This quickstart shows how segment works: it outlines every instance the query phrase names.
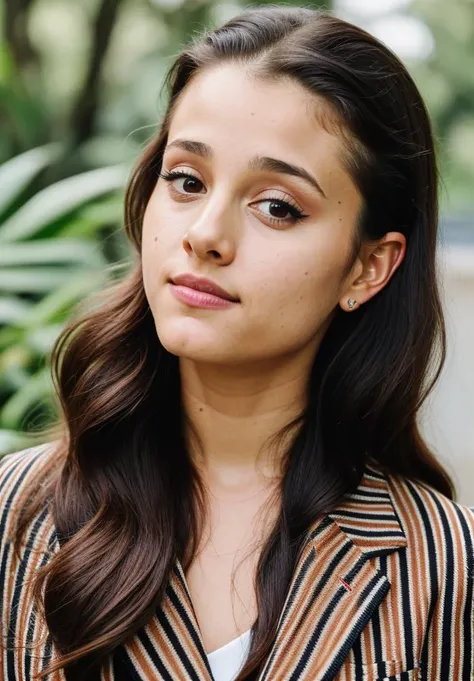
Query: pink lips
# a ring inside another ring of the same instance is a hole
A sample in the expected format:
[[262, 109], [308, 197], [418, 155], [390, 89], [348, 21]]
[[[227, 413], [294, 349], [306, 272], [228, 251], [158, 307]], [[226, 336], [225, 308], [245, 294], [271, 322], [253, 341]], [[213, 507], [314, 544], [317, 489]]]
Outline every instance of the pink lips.
[[174, 277], [170, 282], [170, 284], [173, 294], [181, 301], [192, 307], [207, 309], [221, 309], [229, 307], [240, 301], [224, 289], [219, 286], [213, 281], [190, 274], [184, 274]]

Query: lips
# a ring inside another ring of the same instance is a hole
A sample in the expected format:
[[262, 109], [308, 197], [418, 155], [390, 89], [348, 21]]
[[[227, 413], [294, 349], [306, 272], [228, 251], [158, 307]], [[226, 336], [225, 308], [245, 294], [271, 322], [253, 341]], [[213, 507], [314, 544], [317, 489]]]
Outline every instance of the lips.
[[205, 278], [197, 277], [191, 274], [182, 274], [171, 279], [171, 283], [178, 285], [187, 287], [201, 292], [210, 294], [231, 302], [239, 302], [238, 298], [234, 296], [211, 280]]

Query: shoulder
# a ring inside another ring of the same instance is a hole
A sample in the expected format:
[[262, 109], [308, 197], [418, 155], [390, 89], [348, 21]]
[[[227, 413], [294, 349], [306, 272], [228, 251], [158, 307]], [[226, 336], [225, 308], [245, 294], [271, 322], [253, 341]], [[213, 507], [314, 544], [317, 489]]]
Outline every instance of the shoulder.
[[[38, 470], [55, 448], [57, 442], [49, 442], [29, 447], [12, 453], [6, 454], [0, 457], [0, 499], [4, 499], [6, 495], [6, 487], [15, 480], [15, 484], [21, 485], [22, 481], [28, 477], [28, 472], [35, 468]], [[36, 461], [36, 468], [34, 465]]]
[[387, 475], [390, 493], [400, 522], [408, 541], [408, 550], [416, 553], [419, 561], [422, 554], [437, 567], [437, 571], [448, 579], [454, 575], [471, 583], [474, 579], [474, 508], [451, 500], [442, 493], [426, 484], [397, 476]]
[[[439, 491], [425, 483], [398, 476], [386, 475], [392, 496], [397, 503], [402, 522], [407, 522], [410, 514], [412, 522], [416, 520], [424, 527], [427, 523], [434, 531], [438, 530], [441, 534], [449, 530], [455, 530], [459, 527], [465, 528], [467, 534], [472, 536], [474, 529], [474, 507], [456, 502], [449, 498]], [[413, 511], [416, 511], [416, 518], [413, 517]]]
[[11, 539], [11, 533], [13, 529], [13, 523], [25, 502], [30, 491], [41, 484], [43, 471], [56, 449], [57, 442], [53, 441], [31, 447], [5, 455], [0, 460], [0, 540], [7, 541]]
[[[34, 593], [34, 577], [39, 569], [46, 564], [56, 549], [56, 533], [48, 502], [32, 512], [32, 518], [28, 520], [20, 542], [15, 543], [17, 526], [22, 510], [45, 479], [44, 470], [56, 450], [56, 442], [48, 442], [5, 455], [0, 460], [0, 631], [3, 637], [8, 636], [7, 641], [24, 645], [40, 640], [40, 632], [45, 633], [42, 620], [38, 615]], [[2, 645], [5, 655], [4, 666], [0, 655], [0, 669], [8, 669], [8, 679], [24, 678], [26, 666], [32, 664], [29, 653], [6, 646], [4, 640]], [[30, 678], [29, 671], [25, 678]]]

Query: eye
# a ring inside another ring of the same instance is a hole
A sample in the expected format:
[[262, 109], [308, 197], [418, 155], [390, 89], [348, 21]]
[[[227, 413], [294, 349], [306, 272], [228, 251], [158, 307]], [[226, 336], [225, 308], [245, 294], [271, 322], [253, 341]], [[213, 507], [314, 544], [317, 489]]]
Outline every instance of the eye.
[[161, 173], [158, 175], [167, 182], [173, 183], [177, 180], [184, 180], [181, 186], [181, 190], [176, 188], [173, 184], [173, 190], [181, 194], [198, 194], [203, 188], [203, 183], [194, 175], [180, 171], [172, 171]]
[[285, 201], [281, 199], [272, 198], [257, 202], [260, 206], [261, 204], [265, 205], [269, 213], [263, 212], [268, 221], [274, 224], [295, 224], [309, 215], [303, 213], [298, 207], [289, 201]]

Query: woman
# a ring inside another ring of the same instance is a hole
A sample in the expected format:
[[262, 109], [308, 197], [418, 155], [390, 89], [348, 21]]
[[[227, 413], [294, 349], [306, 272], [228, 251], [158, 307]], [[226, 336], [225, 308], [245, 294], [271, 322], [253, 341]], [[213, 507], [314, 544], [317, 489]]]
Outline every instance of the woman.
[[416, 415], [444, 362], [444, 328], [436, 281], [437, 175], [431, 124], [420, 94], [401, 62], [369, 34], [326, 13], [300, 8], [251, 8], [193, 43], [178, 56], [169, 73], [170, 103], [160, 130], [138, 162], [126, 194], [126, 230], [138, 254], [130, 274], [104, 295], [100, 306], [72, 322], [59, 338], [52, 356], [62, 412], [54, 440], [7, 456], [1, 464], [2, 515], [3, 671], [8, 681], [39, 679], [167, 680], [354, 681], [467, 681], [473, 678], [473, 510], [455, 502], [452, 482], [419, 434]]

